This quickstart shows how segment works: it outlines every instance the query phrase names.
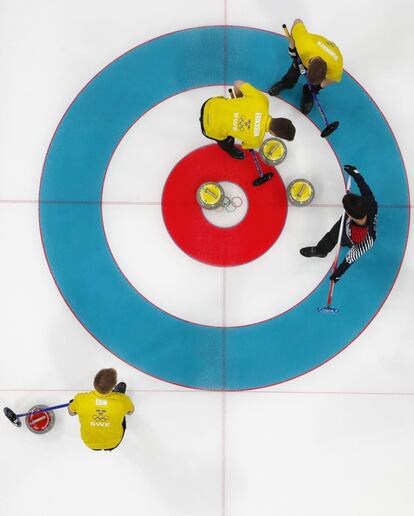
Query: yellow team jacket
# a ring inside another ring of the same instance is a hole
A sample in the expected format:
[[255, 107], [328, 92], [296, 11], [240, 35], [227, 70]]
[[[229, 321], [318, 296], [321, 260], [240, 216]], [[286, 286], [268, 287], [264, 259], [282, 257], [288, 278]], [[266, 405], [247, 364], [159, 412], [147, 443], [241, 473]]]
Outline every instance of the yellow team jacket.
[[327, 64], [327, 72], [326, 77], [330, 80], [340, 82], [343, 70], [343, 57], [336, 44], [319, 35], [309, 33], [303, 23], [298, 23], [293, 26], [292, 35], [295, 41], [295, 45], [300, 58], [305, 67], [308, 68], [310, 59], [317, 57], [321, 57]]
[[230, 136], [242, 141], [242, 147], [245, 149], [253, 149], [259, 147], [263, 140], [265, 134], [268, 129], [271, 118], [268, 113], [268, 98], [261, 92], [248, 83], [244, 83], [241, 89], [243, 97], [231, 99], [227, 99], [223, 97], [215, 97], [207, 101], [204, 108], [203, 121], [204, 130], [206, 135], [217, 140], [223, 140]]
[[117, 446], [121, 440], [123, 435], [122, 421], [127, 413], [134, 410], [134, 406], [130, 398], [126, 394], [112, 392], [105, 395], [101, 394], [96, 391], [92, 391], [87, 393], [80, 393], [75, 396], [73, 401], [69, 405], [70, 410], [78, 415], [81, 428], [81, 435], [82, 439], [87, 446], [93, 449], [108, 449]]

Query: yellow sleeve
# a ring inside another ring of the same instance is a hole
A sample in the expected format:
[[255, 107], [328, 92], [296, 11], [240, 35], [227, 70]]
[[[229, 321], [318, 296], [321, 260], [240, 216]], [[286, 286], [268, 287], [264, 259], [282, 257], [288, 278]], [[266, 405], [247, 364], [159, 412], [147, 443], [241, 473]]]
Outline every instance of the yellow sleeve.
[[303, 22], [301, 23], [296, 23], [293, 27], [291, 33], [295, 42], [308, 33], [308, 32]]
[[246, 82], [247, 83], [244, 83], [240, 89], [240, 90], [243, 94], [245, 97], [256, 98], [260, 98], [264, 96], [262, 92], [253, 87], [251, 84]]
[[336, 82], [340, 82], [342, 78], [343, 69], [339, 69], [330, 74], [328, 71], [327, 76], [327, 78]]
[[127, 395], [125, 395], [125, 400], [124, 398], [125, 404], [125, 412], [130, 412], [134, 410], [134, 406], [129, 396]]
[[261, 138], [255, 137], [257, 138], [247, 140], [244, 142], [242, 142], [242, 148], [246, 150], [252, 150], [261, 146], [262, 140]]
[[69, 409], [74, 413], [77, 413], [78, 407], [79, 395], [78, 393], [70, 403], [69, 405]]

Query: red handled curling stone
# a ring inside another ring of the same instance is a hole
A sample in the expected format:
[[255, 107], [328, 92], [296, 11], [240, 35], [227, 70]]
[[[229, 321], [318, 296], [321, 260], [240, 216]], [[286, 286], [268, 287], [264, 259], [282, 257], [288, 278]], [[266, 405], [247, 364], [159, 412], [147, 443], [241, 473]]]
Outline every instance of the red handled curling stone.
[[39, 412], [38, 411], [42, 409], [46, 409], [48, 407], [44, 405], [37, 405], [32, 407], [29, 412], [38, 412], [36, 414], [28, 414], [25, 419], [26, 425], [30, 431], [36, 434], [43, 434], [48, 432], [54, 427], [55, 421], [55, 416], [53, 411], [49, 411]]

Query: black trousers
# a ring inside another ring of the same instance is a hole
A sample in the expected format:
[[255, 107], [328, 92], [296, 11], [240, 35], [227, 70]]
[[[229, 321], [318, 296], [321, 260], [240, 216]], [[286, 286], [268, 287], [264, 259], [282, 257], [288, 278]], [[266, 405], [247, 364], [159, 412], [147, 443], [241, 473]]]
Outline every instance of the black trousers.
[[231, 154], [231, 150], [235, 148], [235, 141], [234, 137], [230, 136], [223, 140], [218, 140], [210, 137], [206, 135], [204, 128], [203, 122], [204, 108], [209, 99], [201, 106], [200, 118], [199, 118], [201, 130], [203, 134], [205, 137], [214, 141], [226, 152], [230, 152]]
[[[284, 89], [292, 89], [298, 81], [301, 74], [298, 66], [294, 60], [292, 63], [286, 74], [282, 77], [281, 82]], [[313, 98], [311, 93], [307, 85], [304, 85], [303, 90], [303, 95], [305, 98], [305, 100], [310, 100]], [[313, 93], [317, 94], [321, 90], [321, 86], [312, 85], [312, 89]]]
[[300, 71], [295, 61], [292, 61], [292, 63], [286, 74], [283, 76], [280, 82], [282, 82], [283, 88], [288, 89], [290, 89], [294, 87], [298, 80], [300, 76]]
[[[340, 226], [342, 219], [339, 219], [331, 229], [330, 231], [326, 233], [322, 239], [318, 242], [317, 246], [316, 246], [321, 253], [327, 254], [334, 249], [338, 241]], [[343, 230], [341, 241], [341, 246], [352, 247], [352, 242]], [[344, 219], [344, 224], [346, 222]]]

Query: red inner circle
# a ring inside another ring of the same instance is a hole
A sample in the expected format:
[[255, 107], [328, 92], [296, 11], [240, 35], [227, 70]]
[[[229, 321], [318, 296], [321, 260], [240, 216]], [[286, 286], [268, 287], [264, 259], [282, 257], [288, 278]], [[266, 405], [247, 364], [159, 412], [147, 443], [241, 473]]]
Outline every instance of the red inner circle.
[[[258, 187], [253, 187], [252, 182], [258, 175], [251, 152], [245, 151], [245, 160], [235, 160], [214, 144], [196, 150], [187, 155], [174, 167], [167, 180], [163, 191], [162, 204], [163, 215], [166, 227], [175, 243], [188, 255], [204, 263], [219, 266], [235, 266], [249, 262], [261, 256], [275, 243], [281, 232], [285, 223], [287, 212], [287, 203], [285, 187], [276, 169], [266, 164], [259, 162], [263, 173], [274, 172], [274, 178]], [[248, 199], [249, 208], [243, 220], [237, 225], [230, 227], [218, 227], [212, 224], [205, 218], [197, 201], [197, 189], [204, 183], [209, 181], [215, 182], [226, 181], [238, 184], [244, 191]]]
[[50, 421], [50, 416], [48, 412], [41, 412], [36, 414], [30, 415], [28, 417], [28, 421], [31, 428], [36, 431], [42, 431], [46, 429], [49, 425]]

